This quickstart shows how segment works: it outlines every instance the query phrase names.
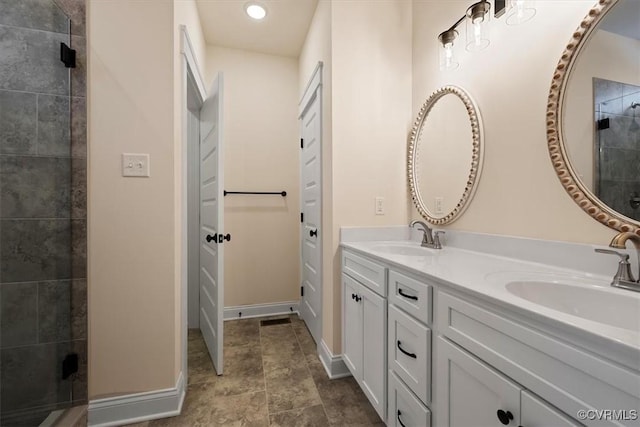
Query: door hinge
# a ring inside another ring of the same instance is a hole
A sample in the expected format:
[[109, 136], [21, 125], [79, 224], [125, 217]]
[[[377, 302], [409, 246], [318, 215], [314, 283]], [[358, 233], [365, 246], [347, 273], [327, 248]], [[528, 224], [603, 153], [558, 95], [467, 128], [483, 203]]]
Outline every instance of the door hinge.
[[72, 375], [78, 372], [79, 363], [78, 362], [78, 353], [69, 353], [64, 359], [62, 363], [62, 379], [64, 380], [68, 378]]
[[303, 296], [304, 296], [304, 288], [302, 285], [300, 288], [300, 295]]
[[300, 140], [300, 147], [301, 149], [304, 148], [304, 141], [302, 137]]
[[300, 216], [300, 222], [303, 223], [304, 221], [304, 215], [301, 211]]

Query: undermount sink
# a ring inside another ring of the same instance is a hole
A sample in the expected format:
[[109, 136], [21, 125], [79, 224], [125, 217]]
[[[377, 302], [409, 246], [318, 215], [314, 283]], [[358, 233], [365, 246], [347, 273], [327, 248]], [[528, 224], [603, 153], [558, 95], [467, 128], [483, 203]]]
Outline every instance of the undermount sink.
[[379, 244], [371, 247], [371, 251], [372, 250], [383, 253], [392, 255], [413, 256], [418, 257], [429, 256], [434, 255], [434, 250], [428, 248], [424, 248], [415, 243], [386, 243], [384, 244]]
[[507, 291], [518, 297], [539, 305], [588, 320], [616, 327], [638, 332], [640, 328], [640, 297], [630, 291], [628, 295], [611, 292], [606, 288], [593, 286], [575, 285], [555, 281], [535, 280], [516, 280], [506, 284]]

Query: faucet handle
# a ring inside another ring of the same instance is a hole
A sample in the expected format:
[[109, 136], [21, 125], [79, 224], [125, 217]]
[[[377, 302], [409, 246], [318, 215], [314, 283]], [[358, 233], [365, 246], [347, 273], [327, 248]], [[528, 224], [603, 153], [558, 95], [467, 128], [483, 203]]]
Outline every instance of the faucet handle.
[[445, 234], [445, 231], [439, 230], [438, 231], [434, 231], [433, 236], [433, 241], [434, 249], [440, 249], [442, 248], [440, 240], [440, 236]]
[[617, 286], [621, 282], [636, 282], [631, 271], [631, 266], [629, 262], [629, 255], [625, 253], [607, 249], [595, 249], [595, 252], [600, 253], [613, 255], [617, 255], [620, 259], [618, 266], [618, 270], [615, 275], [613, 279], [612, 285]]
[[628, 262], [629, 258], [629, 254], [623, 253], [617, 251], [606, 249], [601, 249], [597, 248], [599, 249], [595, 249], [595, 252], [600, 253], [614, 255], [616, 255], [620, 257], [621, 262]]

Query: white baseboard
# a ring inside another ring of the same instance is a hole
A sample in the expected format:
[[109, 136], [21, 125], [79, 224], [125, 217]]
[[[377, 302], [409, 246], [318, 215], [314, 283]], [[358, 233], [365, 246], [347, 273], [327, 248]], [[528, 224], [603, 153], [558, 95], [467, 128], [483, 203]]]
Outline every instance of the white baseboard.
[[299, 301], [289, 301], [291, 302], [286, 302], [266, 304], [262, 304], [226, 307], [224, 308], [224, 320], [239, 319], [267, 316], [298, 313]]
[[337, 356], [333, 355], [331, 351], [323, 340], [321, 340], [321, 343], [318, 349], [320, 359], [330, 379], [336, 379], [351, 376], [351, 374], [343, 360], [341, 356]]
[[174, 388], [94, 400], [89, 402], [88, 415], [88, 425], [92, 427], [103, 427], [127, 425], [145, 421], [179, 415], [181, 410], [185, 395], [185, 381], [182, 371]]

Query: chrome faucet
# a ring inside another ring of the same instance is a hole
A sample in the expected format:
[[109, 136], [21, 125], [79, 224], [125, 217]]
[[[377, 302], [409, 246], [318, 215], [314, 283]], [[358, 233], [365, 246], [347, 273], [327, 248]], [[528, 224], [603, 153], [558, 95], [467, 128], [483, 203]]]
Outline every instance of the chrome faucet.
[[[596, 252], [614, 255], [617, 255], [620, 259], [618, 266], [618, 270], [614, 276], [611, 285], [612, 286], [637, 292], [640, 292], [640, 280], [635, 278], [631, 270], [631, 266], [629, 262], [629, 255], [627, 254], [612, 250], [602, 249], [595, 249]], [[610, 243], [609, 246], [616, 249], [626, 249], [626, 242], [629, 240], [633, 242], [637, 250], [640, 251], [640, 236], [631, 232], [621, 232], [614, 237]]]
[[440, 242], [439, 236], [445, 232], [443, 231], [433, 231], [427, 224], [423, 222], [418, 220], [413, 220], [408, 226], [414, 229], [417, 224], [421, 227], [421, 231], [423, 232], [423, 238], [420, 246], [435, 249], [442, 249], [442, 246]]

